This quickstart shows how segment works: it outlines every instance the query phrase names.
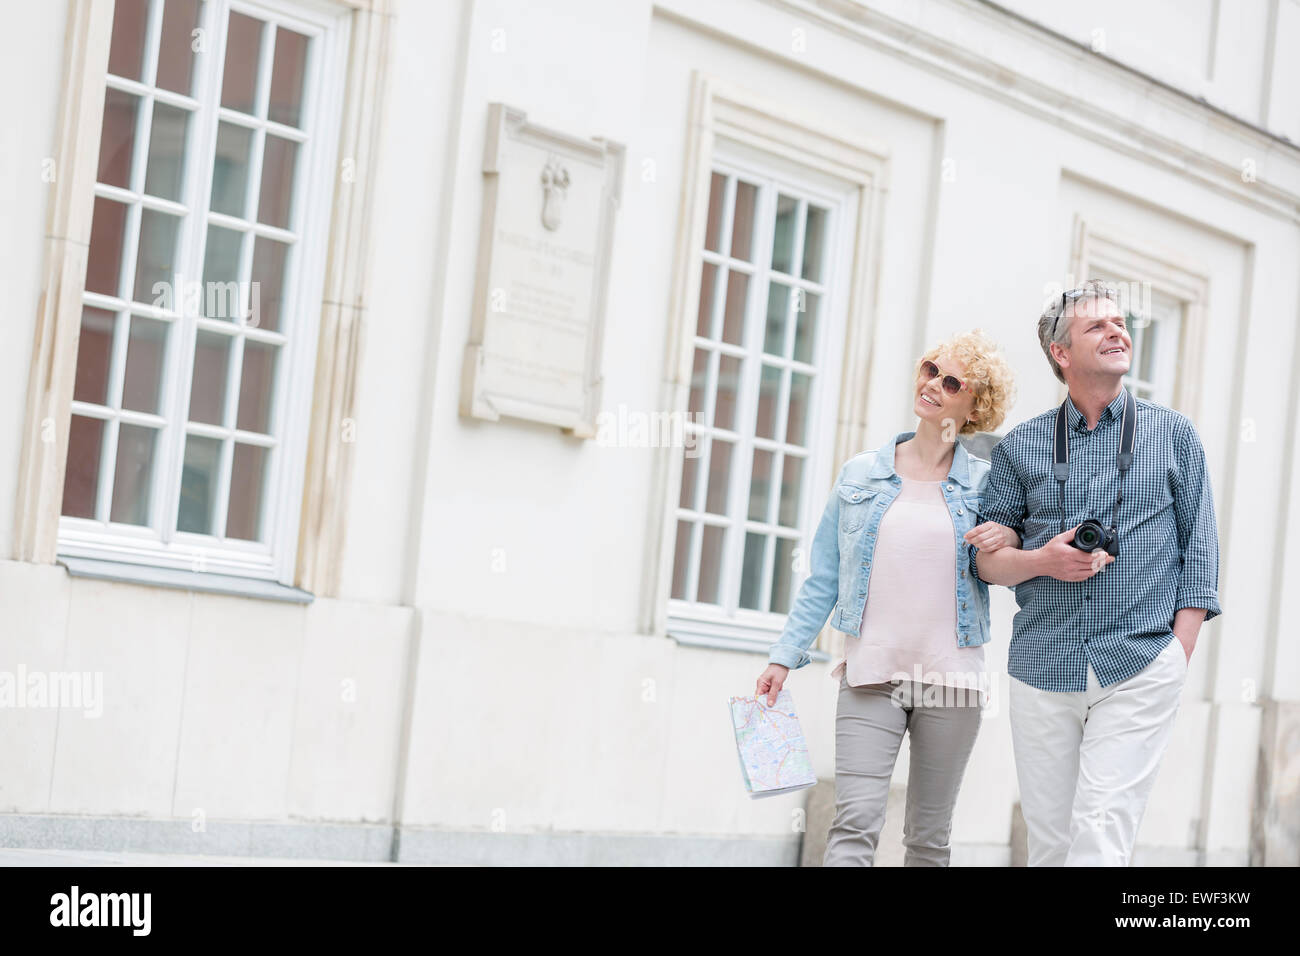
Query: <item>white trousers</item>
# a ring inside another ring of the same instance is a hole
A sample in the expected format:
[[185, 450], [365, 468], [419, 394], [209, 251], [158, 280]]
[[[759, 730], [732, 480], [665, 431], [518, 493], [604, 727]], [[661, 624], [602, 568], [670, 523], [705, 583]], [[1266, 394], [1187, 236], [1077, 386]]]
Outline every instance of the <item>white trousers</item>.
[[1103, 689], [1089, 664], [1085, 692], [1048, 692], [1010, 677], [1009, 712], [1022, 809], [1027, 828], [1029, 866], [1129, 866], [1141, 819], [1174, 724], [1189, 665], [1181, 642], [1174, 636], [1160, 654], [1138, 674]]

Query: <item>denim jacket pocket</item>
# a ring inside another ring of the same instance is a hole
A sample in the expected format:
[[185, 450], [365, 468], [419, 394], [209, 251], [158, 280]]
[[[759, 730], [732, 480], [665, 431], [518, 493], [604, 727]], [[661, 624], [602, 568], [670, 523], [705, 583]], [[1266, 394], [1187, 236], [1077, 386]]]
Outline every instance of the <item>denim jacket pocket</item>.
[[837, 493], [840, 499], [840, 532], [847, 534], [852, 534], [860, 530], [864, 526], [877, 490], [846, 482], [842, 482], [837, 485]]

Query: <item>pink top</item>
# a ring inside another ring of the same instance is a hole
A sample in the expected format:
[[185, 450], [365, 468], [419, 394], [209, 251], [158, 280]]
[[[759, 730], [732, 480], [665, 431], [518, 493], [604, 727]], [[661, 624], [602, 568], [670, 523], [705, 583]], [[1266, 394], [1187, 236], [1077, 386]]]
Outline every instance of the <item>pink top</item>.
[[955, 529], [938, 481], [924, 481], [902, 478], [900, 492], [889, 506], [879, 524], [859, 638], [845, 635], [845, 654], [830, 675], [837, 680], [847, 671], [848, 683], [855, 686], [901, 680], [986, 690], [983, 646], [958, 647], [955, 572]]

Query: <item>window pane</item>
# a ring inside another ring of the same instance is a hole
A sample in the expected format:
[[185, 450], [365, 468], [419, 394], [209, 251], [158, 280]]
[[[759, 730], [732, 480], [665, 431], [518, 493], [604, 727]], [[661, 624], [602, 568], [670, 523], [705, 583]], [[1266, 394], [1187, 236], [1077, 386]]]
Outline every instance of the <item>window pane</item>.
[[711, 178], [708, 215], [706, 227], [705, 248], [711, 251], [720, 252], [723, 205], [725, 198], [726, 177], [721, 173], [713, 172]]
[[223, 424], [223, 414], [230, 354], [231, 338], [225, 335], [199, 330], [196, 336], [196, 341], [189, 412], [189, 420], [218, 425]]
[[108, 405], [108, 381], [111, 363], [113, 334], [115, 317], [113, 313], [98, 309], [86, 307], [82, 316], [77, 351], [77, 366], [73, 396], [75, 400], [101, 405]]
[[758, 437], [775, 439], [776, 419], [776, 411], [781, 381], [781, 371], [773, 366], [762, 365], [755, 432]]
[[1159, 346], [1158, 339], [1160, 328], [1160, 322], [1148, 319], [1142, 331], [1140, 349], [1134, 349], [1139, 359], [1139, 376], [1143, 381], [1154, 384], [1156, 379], [1155, 370], [1155, 356]]
[[695, 454], [688, 451], [683, 451], [683, 464], [679, 498], [679, 506], [685, 509], [694, 510], [696, 506], [695, 501], [699, 470], [698, 465], [699, 457]]
[[266, 434], [270, 430], [276, 361], [279, 350], [277, 346], [250, 340], [245, 340], [236, 423], [238, 429]]
[[259, 236], [255, 240], [252, 267], [252, 283], [250, 293], [248, 326], [279, 332], [282, 328], [282, 308], [284, 303], [286, 263], [289, 250], [289, 245]]
[[243, 233], [214, 226], [209, 226], [204, 258], [202, 314], [208, 318], [229, 320], [233, 321], [244, 314], [242, 291], [239, 285], [240, 272], [239, 265]]
[[725, 303], [722, 339], [728, 344], [742, 345], [749, 278], [747, 274], [729, 271], [727, 279], [727, 294]]
[[796, 445], [807, 445], [806, 430], [811, 382], [810, 376], [800, 373], [793, 373], [791, 379], [788, 416], [785, 442]]
[[731, 255], [735, 258], [748, 261], [752, 253], [756, 206], [758, 191], [756, 185], [737, 181], [734, 216], [732, 230]]
[[273, 226], [287, 229], [290, 225], [295, 166], [298, 148], [296, 143], [268, 134], [265, 138], [265, 147], [262, 171], [258, 216], [258, 221]]
[[719, 594], [720, 577], [724, 539], [724, 529], [706, 525], [702, 530], [702, 540], [697, 597], [697, 602], [715, 604], [720, 603]]
[[817, 206], [809, 205], [806, 213], [802, 271], [803, 278], [819, 283], [822, 279], [823, 251], [827, 221], [827, 210]]
[[770, 610], [775, 613], [788, 613], [790, 606], [790, 593], [792, 584], [795, 540], [786, 538], [776, 538], [775, 543], [776, 551], [773, 565]]
[[157, 430], [123, 423], [119, 425], [119, 432], [110, 517], [110, 521], [138, 525], [147, 525], [149, 517], [149, 501]]
[[720, 356], [718, 380], [713, 423], [715, 427], [731, 430], [736, 429], [736, 406], [741, 374], [741, 360], [733, 356]]
[[178, 530], [203, 534], [212, 534], [213, 507], [215, 499], [221, 444], [219, 440], [189, 434], [186, 439], [178, 514]]
[[259, 69], [259, 56], [263, 22], [238, 13], [231, 12], [228, 23], [221, 106], [249, 114], [254, 112], [256, 85]]
[[699, 306], [697, 317], [697, 335], [706, 338], [713, 338], [713, 312], [719, 268], [711, 263], [704, 263], [702, 269]]
[[186, 95], [190, 94], [194, 55], [193, 46], [194, 42], [193, 31], [198, 26], [199, 0], [167, 0], [164, 9], [157, 71], [156, 86]]
[[122, 408], [148, 413], [158, 413], [164, 369], [165, 349], [169, 327], [168, 323], [140, 316], [132, 316], [123, 387]]
[[183, 165], [189, 116], [188, 111], [172, 107], [162, 103], [155, 103], [152, 123], [144, 192], [163, 199], [177, 200], [181, 199]]
[[300, 126], [308, 43], [307, 37], [279, 26], [276, 33], [268, 113], [268, 118], [272, 121], [296, 127]]
[[818, 294], [799, 289], [794, 301], [796, 320], [794, 351], [794, 360], [811, 364], [813, 358], [817, 325], [817, 315], [821, 298]]
[[769, 289], [763, 351], [769, 354], [784, 357], [787, 316], [792, 304], [791, 287], [774, 281], [769, 284]]
[[686, 591], [686, 576], [689, 559], [693, 524], [683, 521], [678, 521], [674, 555], [673, 578], [671, 595], [674, 599], [685, 600], [687, 596]]
[[229, 123], [220, 122], [215, 150], [210, 207], [212, 211], [241, 218], [245, 216], [245, 205], [252, 138], [252, 130]]
[[792, 265], [794, 250], [796, 218], [798, 210], [798, 202], [795, 198], [782, 194], [778, 199], [773, 241], [773, 249], [771, 266], [773, 270], [788, 274], [792, 272]]
[[1146, 322], [1141, 316], [1131, 315], [1127, 323], [1132, 344], [1131, 373], [1136, 374], [1140, 357], [1143, 350], [1143, 343], [1146, 327]]
[[236, 443], [234, 447], [230, 490], [225, 537], [254, 541], [262, 540], [261, 528], [268, 450], [262, 447]]
[[741, 580], [741, 588], [739, 602], [739, 607], [755, 610], [760, 610], [762, 570], [766, 540], [766, 536], [750, 532], [746, 534]]
[[95, 505], [105, 423], [100, 420], [73, 414], [71, 418], [61, 514], [93, 519], [95, 515]]
[[711, 353], [703, 349], [696, 349], [689, 396], [689, 406], [688, 410], [693, 420], [703, 415], [707, 399], [709, 361]]
[[711, 452], [707, 493], [705, 511], [714, 514], [725, 514], [727, 509], [733, 447], [732, 443], [713, 438], [711, 445]]
[[141, 213], [141, 225], [136, 267], [134, 301], [162, 305], [179, 302], [179, 298], [168, 294], [174, 280], [174, 267], [177, 237], [180, 218], [145, 208]]
[[109, 87], [106, 91], [101, 131], [101, 138], [97, 176], [98, 182], [123, 188], [130, 188], [130, 173], [137, 127], [140, 98]]
[[753, 457], [753, 470], [751, 475], [748, 516], [749, 520], [766, 522], [772, 487], [773, 461], [774, 456], [772, 452], [756, 448]]
[[139, 80], [141, 76], [147, 22], [148, 0], [117, 0], [115, 6], [108, 69], [108, 73], [121, 77]]
[[778, 517], [778, 524], [794, 529], [798, 526], [799, 501], [802, 489], [804, 459], [787, 454], [784, 458]]
[[85, 287], [87, 291], [113, 296], [119, 295], [127, 206], [98, 196], [94, 202]]

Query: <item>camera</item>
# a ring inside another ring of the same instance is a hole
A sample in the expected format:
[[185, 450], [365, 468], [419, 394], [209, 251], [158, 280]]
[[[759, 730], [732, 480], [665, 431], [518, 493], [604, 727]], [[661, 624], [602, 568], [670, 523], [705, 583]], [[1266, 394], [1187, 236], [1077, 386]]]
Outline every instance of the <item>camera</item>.
[[1098, 548], [1102, 549], [1112, 556], [1117, 556], [1118, 550], [1118, 537], [1114, 530], [1105, 528], [1100, 522], [1094, 519], [1089, 519], [1084, 521], [1078, 526], [1070, 543], [1074, 547], [1085, 552], [1091, 552]]

